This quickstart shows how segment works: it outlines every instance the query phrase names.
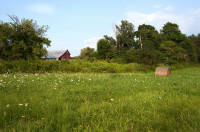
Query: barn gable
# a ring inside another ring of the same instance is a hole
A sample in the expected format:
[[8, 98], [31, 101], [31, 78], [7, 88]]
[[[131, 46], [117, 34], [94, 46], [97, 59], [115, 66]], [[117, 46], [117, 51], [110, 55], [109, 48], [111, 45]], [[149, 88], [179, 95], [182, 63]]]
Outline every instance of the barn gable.
[[71, 56], [69, 55], [71, 55], [69, 51], [68, 50], [66, 51], [57, 59], [62, 60], [67, 60], [71, 59]]
[[46, 56], [42, 57], [42, 59], [46, 59], [51, 60], [49, 59], [60, 60], [66, 60], [71, 59], [71, 56], [69, 55], [71, 55], [69, 51], [67, 50], [57, 50], [53, 51], [47, 51], [47, 56], [45, 57]]

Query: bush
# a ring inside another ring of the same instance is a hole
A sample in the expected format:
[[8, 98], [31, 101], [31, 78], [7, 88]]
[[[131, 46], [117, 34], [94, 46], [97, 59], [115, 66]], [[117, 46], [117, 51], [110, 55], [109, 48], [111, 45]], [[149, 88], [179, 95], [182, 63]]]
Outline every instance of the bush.
[[[55, 72], [63, 72], [72, 73], [76, 72], [89, 73], [94, 72], [105, 73], [116, 73], [135, 72], [149, 72], [154, 71], [154, 70], [156, 66], [154, 64], [153, 66], [141, 64], [133, 63], [125, 64], [121, 64], [112, 62], [110, 63], [106, 61], [95, 61], [91, 62], [86, 60], [79, 59], [75, 59], [73, 60], [68, 61], [64, 60], [63, 61], [49, 60], [42, 60], [28, 61], [24, 60], [14, 61], [0, 61], [0, 73], [14, 73], [18, 72], [27, 73], [36, 73]], [[183, 64], [170, 65], [169, 67], [173, 70], [182, 68], [187, 67], [191, 67], [191, 64], [187, 63], [181, 63]]]

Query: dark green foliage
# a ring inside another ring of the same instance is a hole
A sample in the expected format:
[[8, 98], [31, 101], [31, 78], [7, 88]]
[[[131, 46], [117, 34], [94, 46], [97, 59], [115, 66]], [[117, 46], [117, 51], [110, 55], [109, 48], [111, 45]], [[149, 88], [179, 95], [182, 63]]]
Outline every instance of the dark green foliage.
[[81, 50], [80, 57], [81, 59], [94, 60], [95, 58], [96, 53], [95, 52], [94, 48], [87, 47], [82, 49]]
[[117, 46], [118, 50], [121, 50], [125, 48], [126, 49], [131, 49], [129, 48], [133, 47], [134, 41], [134, 25], [126, 20], [122, 20], [121, 23], [122, 24], [118, 26], [117, 24], [116, 27], [116, 34]]
[[197, 36], [193, 35], [192, 35], [188, 37], [189, 39], [190, 40], [191, 40], [193, 48], [195, 51], [198, 61], [200, 62], [200, 34], [196, 35]]
[[196, 53], [194, 44], [192, 43], [193, 42], [188, 39], [186, 39], [180, 43], [178, 44], [185, 50], [185, 54], [186, 58], [185, 61], [196, 62], [197, 62], [197, 53]]
[[10, 16], [12, 22], [0, 23], [0, 58], [5, 59], [10, 59], [15, 60], [24, 59], [28, 60], [29, 59], [36, 59], [41, 58], [41, 57], [46, 55], [46, 50], [45, 46], [50, 46], [50, 40], [47, 39], [49, 38], [44, 37], [48, 27], [46, 26], [39, 27], [36, 22], [32, 20], [26, 19], [19, 20], [16, 16]]
[[122, 20], [120, 26], [116, 25], [116, 40], [113, 38], [106, 35], [104, 36], [104, 40], [101, 40], [102, 44], [101, 45], [102, 52], [98, 52], [101, 59], [108, 59], [115, 62], [120, 63], [132, 63], [130, 62], [140, 63], [148, 65], [155, 65], [160, 63], [167, 64], [173, 64], [187, 62], [191, 62], [189, 63], [200, 61], [200, 34], [197, 36], [193, 35], [188, 37], [184, 34], [182, 34], [177, 24], [169, 22], [165, 24], [159, 33], [153, 26], [144, 24], [140, 25], [139, 26], [137, 31], [134, 31], [134, 25], [126, 20]]
[[97, 50], [98, 58], [101, 59], [106, 59], [110, 53], [109, 53], [111, 50], [111, 45], [108, 40], [104, 39], [100, 39], [97, 43]]
[[186, 36], [182, 34], [180, 30], [178, 25], [174, 23], [169, 22], [165, 24], [160, 32], [162, 36], [164, 41], [169, 41], [167, 40], [173, 41], [177, 43], [181, 42], [185, 37]]
[[[159, 41], [158, 43], [159, 39], [159, 36], [158, 31], [156, 31], [154, 27], [150, 25], [148, 25], [142, 24], [144, 25], [140, 25], [138, 28], [138, 32], [137, 30], [136, 33], [135, 32], [137, 39], [138, 37], [139, 46], [136, 47], [145, 48], [145, 44], [146, 44], [150, 45], [146, 42], [144, 41], [146, 41], [150, 42], [150, 43], [152, 47], [157, 48], [159, 47]], [[151, 42], [149, 41], [153, 41]]]
[[115, 39], [114, 38], [110, 36], [104, 35], [104, 39], [108, 41], [111, 46], [111, 48], [116, 48], [117, 47], [117, 43]]
[[187, 56], [186, 57], [185, 51], [182, 47], [178, 46], [175, 42], [171, 41], [165, 41], [161, 44], [160, 49], [161, 53], [162, 53], [161, 57], [161, 61], [164, 63], [169, 64], [173, 64], [181, 62], [184, 62], [185, 61]]
[[152, 49], [153, 50], [147, 49], [140, 49], [134, 50], [136, 49], [131, 49], [127, 51], [127, 58], [129, 63], [132, 62], [140, 63], [148, 65], [157, 65], [155, 64], [159, 63], [160, 52], [158, 50]]

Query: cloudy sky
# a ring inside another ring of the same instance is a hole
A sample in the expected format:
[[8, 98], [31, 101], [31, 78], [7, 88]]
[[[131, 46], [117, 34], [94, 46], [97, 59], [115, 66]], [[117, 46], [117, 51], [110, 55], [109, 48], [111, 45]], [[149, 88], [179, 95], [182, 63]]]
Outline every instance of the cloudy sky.
[[87, 46], [94, 47], [95, 49], [97, 40], [106, 34], [113, 36], [114, 34], [114, 25], [119, 24], [122, 19], [126, 19], [130, 21], [135, 25], [135, 29], [137, 30], [137, 26], [141, 24], [150, 24], [154, 26], [159, 30], [168, 21], [177, 23], [180, 27], [181, 31], [187, 35], [200, 33], [200, 0], [132, 0], [2, 0], [0, 3], [0, 21], [9, 21], [8, 15], [15, 15], [21, 18], [27, 18], [32, 19], [37, 21], [39, 25], [48, 25], [49, 29], [47, 33], [47, 37], [52, 40], [51, 47], [47, 50], [63, 50], [67, 49], [71, 52], [72, 56], [79, 55], [81, 49]]

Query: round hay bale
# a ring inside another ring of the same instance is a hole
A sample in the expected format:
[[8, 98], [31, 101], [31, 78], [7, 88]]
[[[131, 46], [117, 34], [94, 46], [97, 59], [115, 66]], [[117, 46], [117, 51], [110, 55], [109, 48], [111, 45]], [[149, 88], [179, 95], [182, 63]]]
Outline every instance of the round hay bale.
[[171, 72], [170, 68], [166, 67], [157, 67], [155, 71], [155, 76], [168, 76], [172, 73]]

